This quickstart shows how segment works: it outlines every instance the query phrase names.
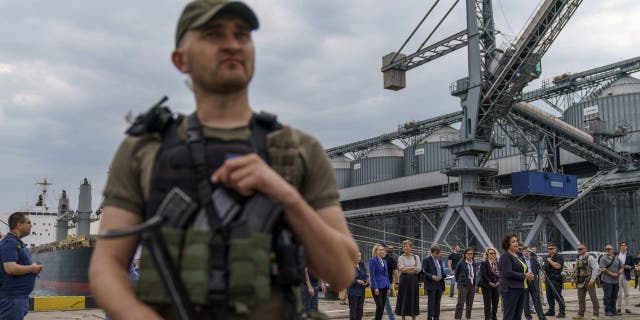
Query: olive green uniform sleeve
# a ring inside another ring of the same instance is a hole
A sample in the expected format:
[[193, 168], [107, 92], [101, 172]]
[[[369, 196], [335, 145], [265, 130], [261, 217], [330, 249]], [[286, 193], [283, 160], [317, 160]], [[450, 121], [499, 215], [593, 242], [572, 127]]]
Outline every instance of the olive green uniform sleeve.
[[303, 176], [301, 185], [299, 191], [305, 200], [316, 210], [339, 204], [339, 197], [335, 175], [333, 168], [324, 148], [315, 138], [307, 134], [300, 132], [300, 139], [301, 156], [303, 160], [303, 166], [306, 174]]
[[113, 159], [110, 167], [106, 186], [103, 193], [104, 197], [103, 206], [114, 206], [131, 212], [142, 217], [144, 216], [146, 199], [148, 194], [150, 181], [155, 157], [160, 146], [160, 142], [158, 137], [148, 136], [140, 137], [128, 137], [122, 142]]

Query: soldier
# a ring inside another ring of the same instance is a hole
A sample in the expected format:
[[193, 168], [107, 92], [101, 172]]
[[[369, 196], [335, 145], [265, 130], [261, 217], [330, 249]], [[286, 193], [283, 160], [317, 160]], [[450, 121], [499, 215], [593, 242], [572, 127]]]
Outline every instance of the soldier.
[[547, 258], [543, 267], [545, 273], [546, 283], [546, 291], [549, 308], [545, 316], [555, 316], [555, 301], [558, 301], [559, 307], [559, 311], [556, 318], [562, 318], [566, 317], [565, 312], [565, 304], [562, 295], [563, 284], [562, 275], [562, 271], [564, 263], [564, 260], [562, 256], [558, 254], [557, 246], [551, 242], [548, 246], [549, 255]]
[[585, 243], [580, 243], [577, 249], [579, 254], [575, 269], [572, 275], [572, 284], [577, 287], [579, 309], [578, 310], [578, 316], [573, 318], [576, 320], [584, 319], [584, 315], [586, 308], [586, 293], [588, 292], [593, 308], [593, 316], [598, 319], [599, 315], [599, 304], [596, 293], [595, 283], [599, 274], [599, 269], [598, 264], [595, 258], [587, 253], [587, 247]]
[[[92, 294], [99, 306], [115, 319], [155, 319], [175, 317], [176, 312], [193, 310], [180, 318], [208, 319], [299, 319], [302, 313], [300, 293], [305, 261], [317, 276], [328, 281], [334, 289], [343, 289], [352, 283], [357, 247], [351, 236], [338, 201], [338, 192], [332, 168], [324, 149], [315, 138], [297, 129], [279, 124], [271, 114], [255, 114], [249, 103], [248, 85], [254, 74], [255, 51], [252, 32], [258, 28], [258, 20], [252, 9], [242, 2], [221, 0], [193, 0], [186, 5], [178, 21], [171, 59], [175, 67], [190, 79], [195, 100], [195, 110], [190, 116], [178, 117], [160, 103], [135, 122], [113, 159], [105, 189], [101, 233], [142, 225], [151, 228], [156, 220], [164, 226], [147, 235], [141, 261], [141, 271], [136, 296], [125, 272], [141, 237], [124, 232], [124, 237], [97, 240], [89, 271]], [[188, 294], [174, 294], [176, 290], [166, 290], [161, 281], [175, 280]], [[158, 268], [166, 277], [157, 273], [154, 262], [173, 267], [174, 273]], [[172, 263], [165, 261], [169, 250], [179, 251]], [[175, 302], [188, 295], [193, 307]], [[154, 250], [164, 243], [167, 250]]]

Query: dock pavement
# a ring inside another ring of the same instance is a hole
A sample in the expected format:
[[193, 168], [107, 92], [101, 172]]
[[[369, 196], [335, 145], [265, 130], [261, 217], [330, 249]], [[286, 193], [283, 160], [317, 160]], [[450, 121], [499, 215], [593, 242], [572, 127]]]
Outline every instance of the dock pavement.
[[[84, 310], [54, 311], [31, 311], [25, 319], [32, 320], [56, 320], [60, 319], [71, 320], [105, 319], [105, 313], [99, 309], [86, 309]], [[603, 291], [599, 288], [597, 292], [600, 304], [600, 319], [640, 319], [640, 307], [635, 307], [635, 305], [640, 303], [640, 292], [636, 289], [631, 288], [630, 297], [630, 309], [633, 314], [625, 314], [615, 317], [605, 317], [602, 302]], [[319, 309], [323, 312], [328, 315], [330, 319], [348, 319], [348, 306], [342, 305], [337, 301], [321, 300], [319, 302]], [[578, 307], [576, 290], [569, 289], [562, 292], [566, 302], [566, 307], [567, 319], [571, 319], [576, 316]], [[454, 312], [456, 299], [447, 295], [442, 297], [441, 319], [445, 320], [454, 319]], [[471, 319], [484, 319], [483, 314], [483, 309], [482, 296], [478, 293], [475, 297]], [[365, 299], [364, 314], [364, 319], [372, 319], [375, 309], [375, 305], [372, 298]], [[421, 319], [426, 318], [427, 296], [420, 296], [421, 314], [416, 318]], [[591, 319], [591, 315], [592, 307], [587, 295], [587, 311], [585, 315], [585, 319]], [[395, 307], [395, 298], [391, 297], [391, 302]], [[498, 319], [501, 319], [501, 313], [498, 311]], [[548, 307], [544, 306], [542, 308], [546, 311]], [[556, 319], [553, 317], [547, 317], [550, 319]], [[388, 319], [385, 314], [384, 319]], [[534, 315], [534, 319], [538, 318]]]

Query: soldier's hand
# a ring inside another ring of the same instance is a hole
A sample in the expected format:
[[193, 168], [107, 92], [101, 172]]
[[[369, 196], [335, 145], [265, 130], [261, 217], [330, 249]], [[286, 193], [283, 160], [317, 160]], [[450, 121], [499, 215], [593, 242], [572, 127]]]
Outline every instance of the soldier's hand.
[[291, 198], [290, 195], [296, 192], [294, 188], [268, 165], [256, 153], [251, 153], [243, 156], [226, 160], [223, 165], [214, 172], [211, 178], [212, 183], [220, 183], [228, 187], [233, 189], [244, 196], [250, 196], [257, 192], [261, 192], [282, 203], [284, 201]]
[[594, 281], [589, 281], [587, 285], [589, 286], [587, 287], [592, 287], [594, 285]]

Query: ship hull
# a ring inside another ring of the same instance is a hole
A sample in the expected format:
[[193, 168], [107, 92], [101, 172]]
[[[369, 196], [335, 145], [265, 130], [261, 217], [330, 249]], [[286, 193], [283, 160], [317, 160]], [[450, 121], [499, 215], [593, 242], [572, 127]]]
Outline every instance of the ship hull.
[[32, 260], [37, 263], [43, 264], [44, 268], [36, 280], [36, 289], [40, 292], [44, 292], [48, 295], [71, 296], [90, 296], [88, 280], [88, 270], [91, 257], [93, 251], [93, 247], [80, 247], [73, 249], [66, 249], [35, 253], [32, 256]]

